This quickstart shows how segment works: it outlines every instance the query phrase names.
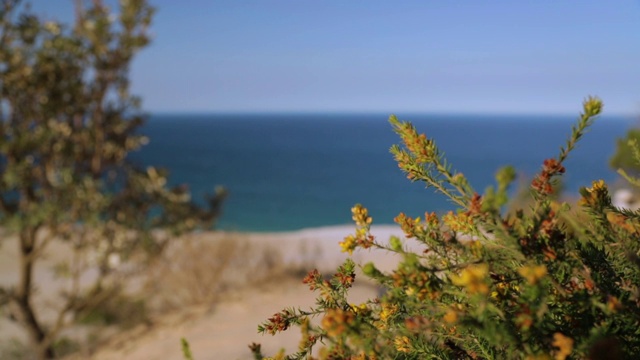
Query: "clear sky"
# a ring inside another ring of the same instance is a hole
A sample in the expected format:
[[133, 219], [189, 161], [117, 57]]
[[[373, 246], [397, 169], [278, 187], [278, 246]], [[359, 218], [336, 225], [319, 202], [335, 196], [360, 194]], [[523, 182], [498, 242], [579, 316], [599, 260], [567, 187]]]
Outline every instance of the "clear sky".
[[[151, 0], [158, 10], [153, 27], [154, 43], [136, 58], [132, 71], [133, 90], [144, 98], [144, 109], [153, 112], [249, 112], [268, 111], [516, 113], [577, 113], [583, 98], [590, 94], [602, 97], [608, 113], [640, 114], [640, 0], [524, 0], [410, 1], [348, 0]], [[73, 11], [72, 0], [32, 0], [33, 10], [50, 16], [70, 18]]]

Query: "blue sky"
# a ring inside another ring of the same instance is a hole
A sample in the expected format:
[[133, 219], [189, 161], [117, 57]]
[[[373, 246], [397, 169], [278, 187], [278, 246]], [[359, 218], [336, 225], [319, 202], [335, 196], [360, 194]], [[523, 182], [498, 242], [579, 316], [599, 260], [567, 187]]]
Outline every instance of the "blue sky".
[[[257, 112], [317, 111], [331, 112], [576, 113], [584, 97], [591, 94], [602, 97], [609, 114], [640, 114], [640, 0], [593, 1], [589, 0], [460, 1], [296, 0], [183, 0], [157, 0], [150, 2], [158, 8], [153, 28], [155, 42], [138, 56], [132, 69], [133, 91], [143, 97], [145, 109], [152, 112]], [[33, 9], [48, 16], [69, 19], [73, 11], [72, 0], [33, 0]]]

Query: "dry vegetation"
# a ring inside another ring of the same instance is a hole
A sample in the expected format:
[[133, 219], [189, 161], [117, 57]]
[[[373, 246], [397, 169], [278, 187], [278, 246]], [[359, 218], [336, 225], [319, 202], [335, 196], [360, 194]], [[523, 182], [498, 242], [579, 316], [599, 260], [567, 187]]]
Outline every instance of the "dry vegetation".
[[[217, 302], [230, 297], [240, 297], [248, 287], [257, 288], [299, 280], [301, 274], [314, 267], [313, 258], [317, 249], [296, 248], [297, 255], [293, 259], [286, 257], [276, 243], [255, 241], [240, 233], [204, 232], [184, 236], [171, 242], [165, 252], [137, 274], [130, 288], [77, 319], [79, 325], [65, 332], [55, 346], [57, 354], [67, 354], [74, 358], [85, 358], [98, 348], [124, 340], [129, 341], [148, 332], [155, 327], [170, 325], [174, 326], [189, 319], [195, 313], [215, 311]], [[0, 359], [31, 359], [30, 351], [25, 338], [14, 336], [0, 341]], [[5, 322], [0, 328], [9, 324]]]
[[158, 311], [174, 310], [194, 305], [204, 305], [211, 306], [222, 297], [242, 290], [248, 286], [265, 286], [289, 277], [295, 278], [314, 266], [311, 259], [301, 250], [299, 261], [293, 262], [285, 257], [276, 244], [251, 242], [245, 235], [237, 233], [221, 233], [190, 234], [182, 241], [167, 249], [166, 253], [153, 264], [145, 275], [144, 293], [149, 295], [148, 302]]

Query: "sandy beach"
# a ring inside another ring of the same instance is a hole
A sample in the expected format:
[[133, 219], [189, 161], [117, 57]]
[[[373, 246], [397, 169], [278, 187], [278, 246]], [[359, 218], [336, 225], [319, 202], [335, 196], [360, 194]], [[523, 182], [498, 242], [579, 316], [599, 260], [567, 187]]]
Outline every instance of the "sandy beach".
[[[281, 348], [296, 350], [300, 334], [296, 329], [274, 336], [257, 334], [257, 326], [278, 311], [291, 306], [307, 308], [314, 304], [315, 295], [302, 283], [300, 273], [295, 275], [278, 277], [275, 281], [263, 280], [258, 284], [230, 289], [210, 303], [186, 306], [154, 315], [150, 323], [142, 324], [125, 331], [117, 331], [90, 353], [74, 354], [67, 359], [182, 359], [180, 339], [185, 337], [189, 342], [195, 359], [252, 359], [248, 346], [252, 342], [261, 343], [266, 354], [273, 354]], [[198, 241], [214, 243], [225, 238], [240, 239], [256, 252], [267, 248], [276, 249], [283, 264], [292, 264], [299, 272], [311, 270], [315, 267], [323, 273], [330, 275], [334, 273], [337, 266], [347, 258], [347, 254], [341, 252], [338, 244], [345, 236], [354, 231], [354, 227], [346, 225], [275, 233], [250, 233], [208, 232], [195, 235]], [[369, 261], [375, 261], [379, 268], [388, 270], [395, 266], [397, 258], [385, 251], [358, 250], [351, 257], [356, 263], [363, 264]], [[352, 302], [357, 303], [376, 296], [377, 288], [357, 273], [354, 287], [351, 292]], [[0, 253], [1, 281], [5, 282], [11, 280], [11, 269], [15, 269], [17, 258], [10, 247], [5, 246]], [[371, 233], [381, 242], [386, 242], [392, 234], [404, 238], [400, 229], [395, 226], [373, 226]], [[20, 328], [7, 324], [4, 320], [0, 327], [3, 337], [24, 338]], [[55, 286], [43, 266], [39, 270], [38, 279], [46, 280], [40, 285], [40, 291], [54, 291]], [[181, 285], [167, 280], [170, 292], [178, 292]], [[59, 258], [63, 249], [54, 248], [50, 259]], [[206, 253], [200, 253], [214, 265], [216, 261], [215, 254], [208, 258]], [[237, 270], [230, 267], [227, 271], [231, 273]], [[147, 293], [152, 300], [154, 293]]]

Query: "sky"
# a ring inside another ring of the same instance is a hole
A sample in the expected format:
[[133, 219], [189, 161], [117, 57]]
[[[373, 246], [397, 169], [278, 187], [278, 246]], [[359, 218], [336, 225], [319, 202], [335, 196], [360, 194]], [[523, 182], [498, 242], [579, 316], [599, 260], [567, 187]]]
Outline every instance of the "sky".
[[[640, 115], [640, 0], [597, 1], [593, 0], [459, 0], [455, 1], [305, 0], [151, 0], [157, 11], [152, 29], [154, 40], [136, 59], [131, 69], [132, 91], [143, 98], [143, 109], [152, 112], [317, 112], [534, 113], [575, 114], [586, 95], [597, 95], [604, 100], [606, 113]], [[72, 18], [73, 0], [32, 0], [32, 9], [46, 16], [64, 20]]]

